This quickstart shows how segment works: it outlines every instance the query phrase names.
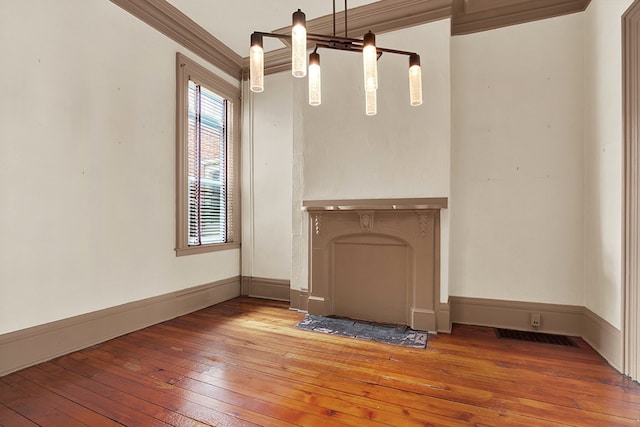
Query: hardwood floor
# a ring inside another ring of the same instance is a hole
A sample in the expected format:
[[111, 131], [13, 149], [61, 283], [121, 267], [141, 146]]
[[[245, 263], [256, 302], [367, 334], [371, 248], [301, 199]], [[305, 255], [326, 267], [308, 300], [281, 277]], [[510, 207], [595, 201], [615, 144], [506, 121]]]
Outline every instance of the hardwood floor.
[[578, 348], [497, 339], [492, 328], [455, 325], [451, 335], [430, 336], [427, 350], [417, 350], [298, 330], [293, 327], [304, 315], [288, 310], [286, 303], [243, 298], [238, 298], [0, 378], [0, 426], [189, 426], [208, 425], [231, 426], [319, 426], [538, 425], [611, 426], [640, 425], [640, 386], [616, 372], [580, 338]]

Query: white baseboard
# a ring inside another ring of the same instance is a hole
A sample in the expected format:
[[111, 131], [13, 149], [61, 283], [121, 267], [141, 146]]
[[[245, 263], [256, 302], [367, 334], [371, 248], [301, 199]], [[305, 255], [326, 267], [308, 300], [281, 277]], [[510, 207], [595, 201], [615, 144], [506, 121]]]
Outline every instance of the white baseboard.
[[240, 277], [231, 278], [113, 307], [5, 334], [0, 335], [0, 376], [73, 352], [151, 325], [155, 324], [240, 296]]

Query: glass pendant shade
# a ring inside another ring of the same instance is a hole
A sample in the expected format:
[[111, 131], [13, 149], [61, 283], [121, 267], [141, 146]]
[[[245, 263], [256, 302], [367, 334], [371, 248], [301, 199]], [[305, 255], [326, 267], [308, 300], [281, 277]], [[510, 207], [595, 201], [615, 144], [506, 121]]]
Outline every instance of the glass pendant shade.
[[363, 58], [364, 80], [365, 91], [370, 91], [378, 89], [377, 64], [377, 52], [375, 42], [375, 35], [370, 31], [363, 37]]
[[254, 92], [262, 92], [264, 89], [264, 55], [262, 35], [254, 33], [251, 36], [250, 59], [250, 89]]
[[377, 93], [376, 89], [371, 91], [366, 91], [366, 115], [370, 116], [378, 114], [377, 113]]
[[321, 104], [321, 80], [320, 57], [318, 53], [314, 52], [309, 55], [309, 82], [308, 80], [309, 88], [309, 104], [312, 106], [317, 106]]
[[307, 66], [306, 61], [307, 37], [306, 30], [306, 20], [305, 15], [299, 8], [298, 11], [294, 12], [292, 18], [292, 31], [291, 35], [292, 51], [292, 76], [300, 78], [306, 76], [306, 70]]
[[422, 94], [422, 81], [421, 72], [420, 57], [416, 54], [411, 54], [409, 60], [410, 64], [409, 71], [409, 79], [410, 101], [410, 106], [418, 106], [423, 103]]

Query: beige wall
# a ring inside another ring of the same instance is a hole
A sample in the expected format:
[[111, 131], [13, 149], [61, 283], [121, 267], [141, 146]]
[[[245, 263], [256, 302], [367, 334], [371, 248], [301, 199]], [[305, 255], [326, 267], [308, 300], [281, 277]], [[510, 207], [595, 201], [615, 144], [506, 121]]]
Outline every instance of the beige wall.
[[621, 278], [622, 264], [621, 247], [622, 189], [622, 159], [621, 16], [633, 0], [592, 0], [585, 14], [584, 46], [585, 50], [585, 143], [584, 147], [585, 171], [585, 243], [584, 247], [585, 265], [585, 305], [617, 328], [621, 328], [622, 286]]
[[451, 262], [450, 295], [576, 305], [584, 305], [583, 227], [584, 217], [583, 105], [584, 101], [583, 68], [583, 13], [452, 38], [452, 187], [450, 220], [451, 224]]
[[174, 253], [175, 217], [175, 52], [183, 49], [107, 0], [78, 0], [42, 1], [8, 0], [0, 2], [0, 49], [5, 59], [0, 70], [0, 192], [2, 199], [0, 223], [0, 334], [239, 275], [239, 250], [176, 258]]
[[[378, 115], [365, 116], [361, 56], [337, 51], [321, 50], [322, 78], [322, 106], [308, 107], [306, 81], [294, 81], [294, 105], [300, 105], [300, 111], [294, 111], [294, 185], [292, 289], [307, 289], [307, 243], [306, 214], [299, 210], [302, 200], [323, 199], [416, 197], [447, 197], [449, 193], [450, 121], [450, 74], [449, 63], [450, 23], [448, 19], [378, 36], [377, 45], [420, 52], [423, 68], [424, 105], [417, 107], [409, 106], [408, 83], [408, 57], [384, 53], [378, 62], [379, 70]], [[442, 280], [446, 296], [447, 246], [444, 241], [444, 276]], [[443, 239], [448, 239], [446, 213], [443, 217]]]
[[632, 0], [593, 0], [586, 12], [467, 36], [455, 37], [452, 42], [453, 151], [452, 156], [452, 260], [451, 295], [583, 305], [619, 329], [621, 325], [621, 88], [620, 17]]
[[242, 183], [243, 215], [243, 234], [242, 267], [244, 276], [284, 280], [289, 280], [291, 272], [291, 228], [292, 172], [292, 77], [289, 71], [265, 76], [265, 91], [258, 94], [248, 91], [248, 84], [245, 93], [246, 112], [245, 129], [243, 140], [243, 178]]

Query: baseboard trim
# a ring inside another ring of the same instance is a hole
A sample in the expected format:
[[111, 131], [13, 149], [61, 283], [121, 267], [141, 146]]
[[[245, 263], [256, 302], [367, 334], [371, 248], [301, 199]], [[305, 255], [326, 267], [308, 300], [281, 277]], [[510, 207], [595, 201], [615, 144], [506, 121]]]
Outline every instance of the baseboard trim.
[[436, 314], [437, 318], [438, 332], [451, 333], [452, 325], [451, 320], [450, 305], [450, 301], [446, 303], [439, 303]]
[[284, 301], [290, 301], [290, 281], [288, 280], [272, 279], [247, 276], [242, 276], [242, 294], [252, 297]]
[[[622, 367], [622, 361], [623, 341], [622, 332], [584, 306], [551, 304], [528, 302], [462, 297], [451, 296], [450, 300], [451, 310], [451, 322], [454, 323], [513, 329], [527, 331], [535, 331], [581, 337], [615, 368], [620, 371]], [[530, 313], [540, 313], [542, 321], [541, 327], [535, 328], [530, 326]]]
[[582, 338], [588, 343], [618, 371], [622, 372], [623, 366], [623, 333], [586, 307], [584, 309], [584, 316]]
[[0, 376], [43, 362], [155, 324], [240, 296], [240, 278], [239, 276], [125, 304], [21, 330], [0, 335]]
[[[501, 300], [451, 296], [451, 321], [455, 323], [504, 328], [528, 331], [535, 331], [576, 336], [581, 336], [582, 332], [583, 312], [583, 307], [579, 306], [550, 304], [529, 302]], [[535, 328], [530, 325], [530, 313], [540, 313], [542, 322], [540, 327]]]
[[[240, 276], [218, 281], [53, 322], [18, 331], [0, 335], [0, 376], [97, 344], [124, 334], [186, 314], [239, 296], [241, 292]], [[582, 337], [616, 369], [622, 370], [622, 332], [586, 307], [451, 296], [448, 303], [440, 303], [437, 313], [438, 332], [451, 332], [451, 324], [456, 323], [524, 330], [535, 330], [529, 324], [530, 312], [541, 313], [542, 325], [537, 331]], [[244, 295], [245, 285], [252, 291], [249, 296], [290, 301], [290, 309], [306, 312], [308, 307], [308, 290], [289, 289], [289, 281], [249, 277], [242, 277], [242, 290]]]
[[290, 309], [295, 310], [302, 312], [308, 312], [308, 290], [302, 290], [290, 289]]

